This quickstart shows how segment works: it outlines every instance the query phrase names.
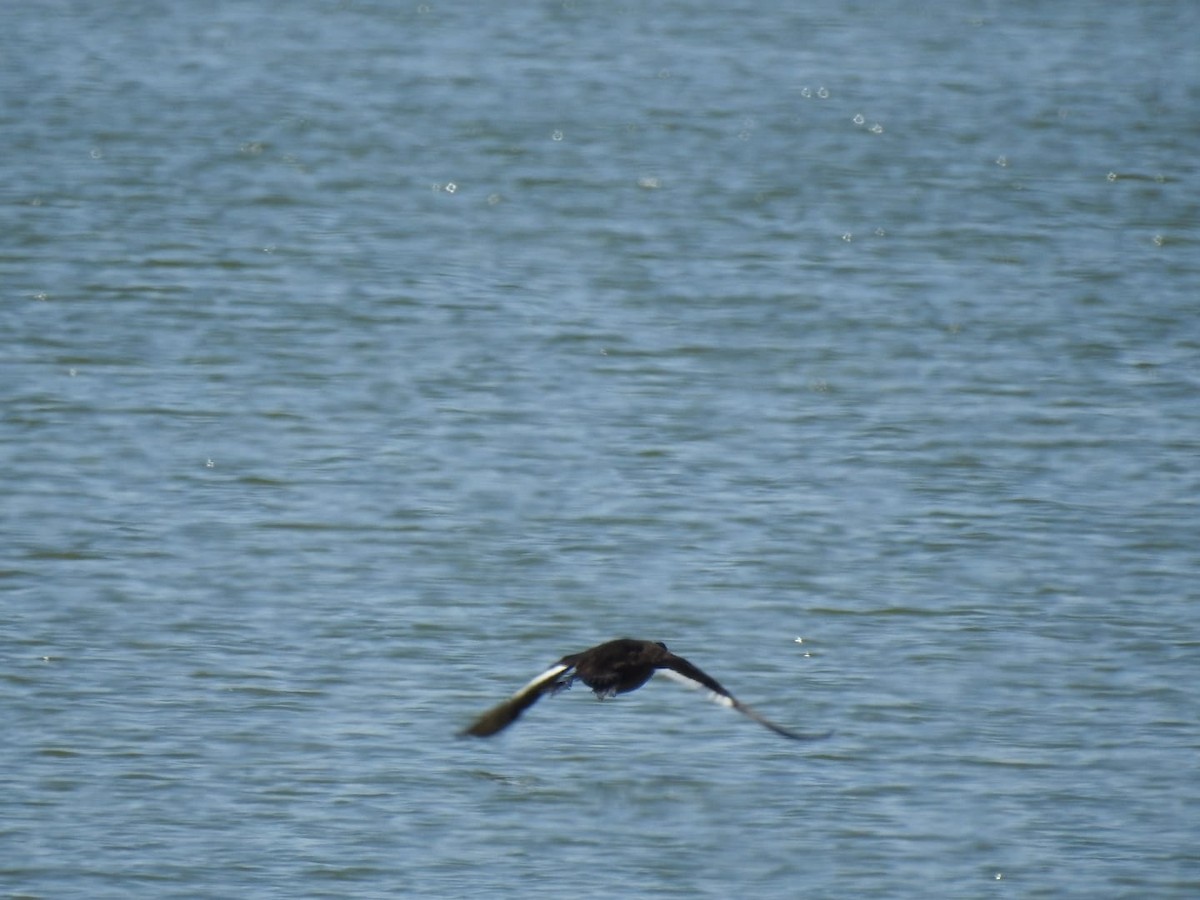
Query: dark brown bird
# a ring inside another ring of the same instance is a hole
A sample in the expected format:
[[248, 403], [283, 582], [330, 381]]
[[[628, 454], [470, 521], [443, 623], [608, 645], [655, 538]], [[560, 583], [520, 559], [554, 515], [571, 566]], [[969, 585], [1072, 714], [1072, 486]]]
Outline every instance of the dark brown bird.
[[640, 688], [658, 671], [690, 687], [707, 689], [715, 702], [738, 711], [777, 733], [794, 740], [814, 740], [828, 737], [828, 734], [800, 734], [779, 726], [739, 701], [718, 682], [685, 659], [670, 652], [664, 643], [624, 638], [610, 641], [581, 652], [567, 656], [528, 683], [507, 700], [481, 715], [461, 734], [486, 738], [507, 728], [544, 695], [569, 688], [576, 679], [581, 680], [602, 700]]

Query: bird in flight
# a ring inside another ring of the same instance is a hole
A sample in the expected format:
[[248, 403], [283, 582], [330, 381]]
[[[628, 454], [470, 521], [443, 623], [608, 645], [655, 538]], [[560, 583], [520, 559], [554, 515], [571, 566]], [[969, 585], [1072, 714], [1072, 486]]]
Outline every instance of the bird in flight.
[[543, 696], [569, 688], [576, 679], [581, 680], [602, 700], [640, 688], [658, 671], [690, 687], [706, 689], [711, 700], [738, 711], [778, 734], [794, 740], [815, 740], [828, 737], [830, 733], [816, 734], [800, 734], [779, 726], [738, 700], [718, 682], [685, 659], [669, 651], [664, 643], [623, 638], [610, 641], [581, 652], [562, 657], [557, 663], [532, 680], [508, 699], [484, 713], [462, 732], [463, 736], [489, 737], [498, 733], [512, 724]]

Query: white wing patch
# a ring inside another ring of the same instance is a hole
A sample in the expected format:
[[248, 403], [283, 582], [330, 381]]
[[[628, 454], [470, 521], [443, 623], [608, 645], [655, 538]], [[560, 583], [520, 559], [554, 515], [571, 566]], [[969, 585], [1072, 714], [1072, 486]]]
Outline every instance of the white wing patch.
[[546, 683], [553, 680], [558, 676], [572, 667], [561, 663], [555, 665], [534, 678], [513, 695], [515, 697], [521, 697], [527, 694], [531, 691], [540, 689]]
[[656, 674], [660, 674], [690, 689], [701, 690], [705, 692], [706, 699], [727, 708], [733, 708], [737, 707], [737, 702], [730, 696], [713, 691], [701, 683], [673, 670], [664, 668], [657, 670]]

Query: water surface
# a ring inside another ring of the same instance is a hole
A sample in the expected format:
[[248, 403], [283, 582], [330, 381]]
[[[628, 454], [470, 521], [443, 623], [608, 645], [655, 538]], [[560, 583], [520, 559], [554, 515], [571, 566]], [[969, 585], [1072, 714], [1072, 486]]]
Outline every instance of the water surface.
[[[1200, 458], [1199, 12], [1191, 3], [1061, 4], [667, 4], [652, 10], [579, 0], [480, 8], [466, 3], [87, 4], [62, 1], [11, 9], [0, 37], [3, 338], [0, 772], [0, 889], [16, 897], [221, 897], [1188, 897], [1200, 890], [1197, 684]], [[622, 634], [666, 641], [781, 724], [837, 735], [799, 748], [666, 682], [600, 706], [581, 689], [541, 704], [492, 742], [454, 741], [455, 730], [561, 655]]]

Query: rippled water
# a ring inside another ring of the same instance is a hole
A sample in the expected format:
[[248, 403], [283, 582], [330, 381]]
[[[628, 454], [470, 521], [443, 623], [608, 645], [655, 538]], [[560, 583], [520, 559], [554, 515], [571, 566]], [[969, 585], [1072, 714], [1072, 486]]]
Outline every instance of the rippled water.
[[[1199, 8], [1190, 3], [1096, 4], [668, 4], [649, 9], [590, 2], [519, 4], [55, 4], [10, 9], [0, 41], [2, 353], [0, 623], [0, 892], [21, 897], [347, 896], [1186, 897], [1200, 892], [1198, 734], [1200, 519]], [[494, 741], [454, 741], [455, 730], [561, 655], [622, 634], [666, 641], [781, 724], [837, 734], [799, 747], [665, 683], [599, 706], [581, 688], [543, 703]]]

